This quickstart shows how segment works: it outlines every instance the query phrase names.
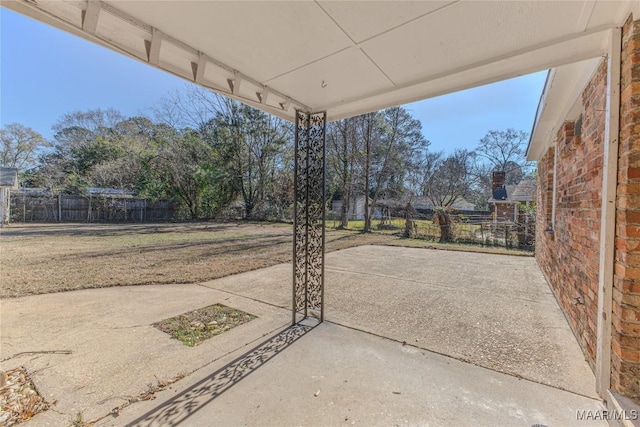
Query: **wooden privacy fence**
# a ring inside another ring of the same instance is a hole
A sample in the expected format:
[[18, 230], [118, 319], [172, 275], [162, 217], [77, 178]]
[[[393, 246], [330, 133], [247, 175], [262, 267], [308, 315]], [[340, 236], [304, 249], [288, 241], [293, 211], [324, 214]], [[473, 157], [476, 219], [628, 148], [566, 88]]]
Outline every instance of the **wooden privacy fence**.
[[99, 195], [86, 196], [58, 194], [31, 194], [18, 191], [12, 193], [11, 202], [11, 222], [148, 222], [159, 222], [172, 220], [174, 216], [174, 208], [172, 203], [166, 200], [150, 201], [129, 196]]

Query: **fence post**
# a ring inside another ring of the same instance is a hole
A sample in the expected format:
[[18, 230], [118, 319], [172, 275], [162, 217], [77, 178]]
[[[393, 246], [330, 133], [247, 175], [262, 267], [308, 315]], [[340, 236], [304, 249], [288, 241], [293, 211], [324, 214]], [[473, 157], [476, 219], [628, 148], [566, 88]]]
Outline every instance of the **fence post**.
[[7, 208], [6, 204], [5, 191], [9, 190], [4, 188], [0, 188], [0, 227], [1, 229], [4, 225], [5, 217], [5, 211]]
[[510, 226], [507, 224], [505, 224], [504, 232], [505, 238], [505, 248], [509, 248], [509, 242]]
[[62, 222], [62, 194], [60, 193], [58, 193], [58, 222]]
[[492, 233], [492, 246], [498, 246], [497, 241], [498, 227], [496, 221], [494, 217], [494, 221], [491, 229]]
[[92, 207], [92, 196], [90, 192], [89, 194], [89, 202], [88, 211], [87, 222], [91, 223]]

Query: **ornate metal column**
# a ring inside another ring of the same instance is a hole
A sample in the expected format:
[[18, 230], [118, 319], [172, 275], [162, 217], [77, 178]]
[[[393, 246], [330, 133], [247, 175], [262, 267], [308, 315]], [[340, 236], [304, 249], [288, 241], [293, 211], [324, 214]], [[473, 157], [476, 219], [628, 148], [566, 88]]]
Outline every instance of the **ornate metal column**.
[[326, 113], [306, 113], [298, 110], [296, 114], [295, 157], [295, 186], [293, 261], [293, 325], [298, 321], [298, 316], [305, 318], [310, 316], [318, 318], [322, 322], [324, 318], [324, 271], [325, 237], [325, 149]]

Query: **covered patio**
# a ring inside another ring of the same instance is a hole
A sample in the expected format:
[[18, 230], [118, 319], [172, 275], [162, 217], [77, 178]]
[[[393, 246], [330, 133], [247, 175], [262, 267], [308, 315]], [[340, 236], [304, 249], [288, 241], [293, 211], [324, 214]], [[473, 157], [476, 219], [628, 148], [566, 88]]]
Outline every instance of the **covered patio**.
[[[70, 350], [70, 354], [24, 354], [11, 360], [27, 367], [47, 400], [59, 402], [51, 409], [31, 419], [28, 426], [62, 425], [81, 411], [84, 421], [100, 420], [96, 425], [189, 426], [228, 425], [513, 425], [586, 425], [577, 418], [578, 411], [597, 415], [604, 408], [595, 391], [595, 379], [561, 311], [532, 257], [527, 257], [380, 246], [363, 246], [327, 254], [326, 303], [332, 308], [322, 324], [310, 319], [290, 327], [290, 263], [197, 284], [121, 287], [76, 291], [3, 300], [1, 358], [39, 348]], [[154, 322], [214, 303], [222, 303], [259, 316], [253, 320], [191, 348], [153, 327]], [[185, 378], [148, 397], [148, 387], [186, 374]], [[588, 420], [588, 425], [606, 425], [605, 421]]]
[[[174, 2], [91, 0], [78, 2], [11, 0], [2, 5], [295, 123], [296, 128], [295, 201], [293, 284], [290, 271], [287, 282], [293, 325], [306, 318], [330, 319], [340, 302], [331, 303], [329, 289], [337, 284], [325, 268], [324, 244], [325, 174], [325, 124], [331, 121], [550, 68], [561, 71], [568, 68], [591, 69], [595, 58], [607, 58], [609, 66], [602, 92], [607, 100], [604, 146], [611, 147], [621, 142], [616, 121], [621, 82], [628, 84], [629, 100], [640, 90], [630, 82], [639, 77], [630, 64], [626, 81], [619, 72], [621, 51], [628, 55], [630, 63], [640, 62], [635, 52], [636, 22], [640, 16], [638, 1], [514, 2], [333, 2], [325, 1], [285, 2]], [[640, 318], [636, 294], [618, 298], [622, 321], [633, 324], [623, 331], [621, 324], [613, 324], [614, 274], [635, 281], [637, 272], [626, 264], [614, 271], [616, 237], [620, 234], [615, 225], [615, 195], [618, 182], [616, 172], [610, 167], [603, 177], [600, 190], [601, 245], [591, 255], [599, 280], [591, 298], [598, 310], [590, 319], [598, 335], [592, 341], [597, 392], [613, 408], [617, 404], [611, 390], [637, 398], [640, 392], [637, 379], [640, 350], [635, 324]], [[544, 96], [537, 122], [538, 133], [553, 134], [583, 88], [590, 73], [579, 73], [581, 79], [562, 79], [562, 71], [549, 83], [561, 100], [550, 124], [546, 120]], [[355, 299], [367, 300], [366, 289], [357, 289]], [[625, 282], [623, 293], [634, 294], [634, 285]], [[624, 364], [611, 364], [612, 354], [622, 357]], [[618, 154], [607, 149], [605, 154], [615, 161]], [[492, 292], [474, 300], [479, 306]], [[455, 342], [464, 354], [464, 338]], [[638, 120], [630, 112], [626, 120]]]

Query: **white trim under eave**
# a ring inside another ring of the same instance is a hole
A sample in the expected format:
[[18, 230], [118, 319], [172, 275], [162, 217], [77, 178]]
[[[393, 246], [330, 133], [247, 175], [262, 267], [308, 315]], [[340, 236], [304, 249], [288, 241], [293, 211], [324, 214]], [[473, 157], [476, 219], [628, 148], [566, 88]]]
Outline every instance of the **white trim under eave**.
[[596, 358], [595, 371], [597, 392], [603, 399], [607, 399], [611, 381], [612, 306], [612, 295], [614, 276], [615, 250], [616, 200], [618, 164], [619, 129], [620, 111], [621, 55], [622, 45], [620, 28], [616, 28], [611, 31], [607, 67], [606, 106], [603, 163], [603, 180], [602, 185], [599, 271]]
[[553, 79], [555, 73], [555, 69], [549, 69], [546, 76], [545, 81], [543, 88], [537, 107], [536, 112], [532, 126], [529, 136], [529, 140], [526, 149], [525, 156], [528, 161], [532, 160], [530, 156], [532, 145], [532, 143], [535, 138], [538, 125], [542, 112], [544, 108], [547, 95], [550, 88], [550, 83]]
[[542, 110], [538, 118], [527, 148], [527, 160], [532, 161], [541, 159], [549, 147], [553, 146], [558, 131], [566, 120], [570, 120], [576, 117], [568, 117], [581, 109], [581, 97], [585, 87], [597, 71], [601, 62], [606, 55], [602, 55], [597, 57], [553, 69], [545, 88]]

